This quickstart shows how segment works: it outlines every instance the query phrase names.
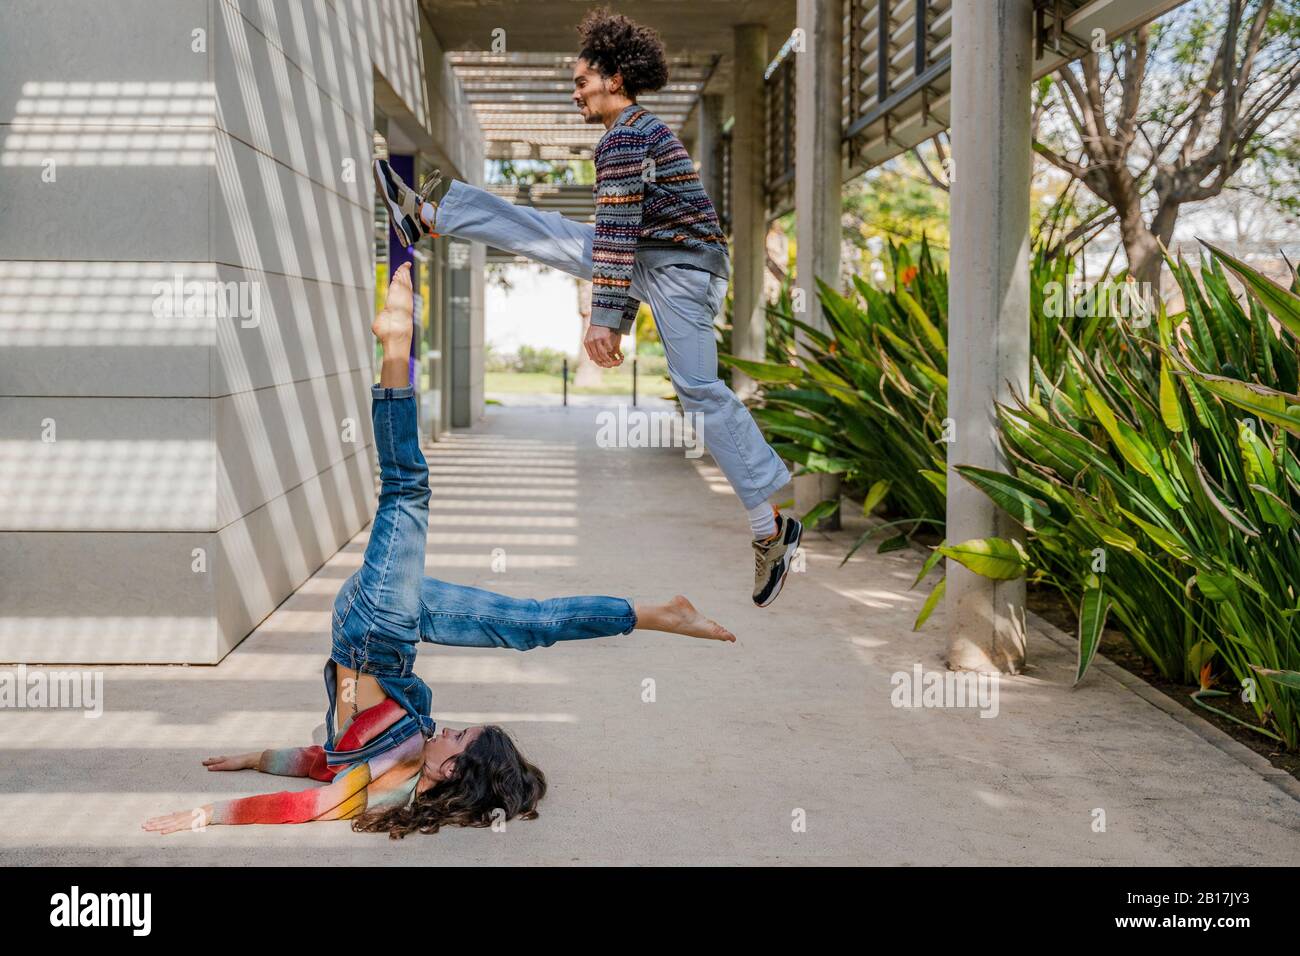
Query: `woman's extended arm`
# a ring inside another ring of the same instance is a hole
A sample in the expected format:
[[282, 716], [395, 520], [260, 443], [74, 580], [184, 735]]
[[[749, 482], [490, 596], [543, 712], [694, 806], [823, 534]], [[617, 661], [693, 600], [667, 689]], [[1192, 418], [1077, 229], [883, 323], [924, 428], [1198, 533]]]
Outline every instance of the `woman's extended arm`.
[[285, 791], [218, 802], [149, 819], [143, 825], [144, 830], [165, 834], [187, 829], [199, 830], [208, 825], [228, 825], [301, 823], [319, 819], [345, 819], [365, 808], [366, 790], [370, 780], [370, 769], [368, 763], [358, 763], [337, 776], [333, 782], [323, 787], [299, 791]]
[[[326, 782], [333, 781], [337, 769], [328, 766], [324, 749], [319, 744], [306, 747], [270, 749], [231, 756], [217, 756], [204, 759], [203, 765], [211, 771], [231, 771], [254, 769], [264, 773], [283, 776], [308, 777]], [[398, 721], [405, 714], [401, 706], [391, 699], [387, 699], [363, 711], [347, 725], [337, 744], [337, 750], [347, 750], [360, 748]]]
[[234, 771], [246, 769], [254, 769], [260, 772], [283, 776], [308, 777], [326, 782], [333, 781], [336, 771], [328, 767], [323, 748], [318, 745], [305, 747], [263, 750], [234, 756], [207, 757], [202, 763], [210, 771]]
[[306, 777], [327, 782], [334, 780], [336, 771], [327, 766], [325, 752], [319, 744], [307, 747], [279, 749], [269, 749], [261, 753], [256, 769], [264, 773], [283, 776]]
[[[368, 763], [356, 764], [345, 770], [326, 766], [324, 750], [318, 746], [254, 752], [235, 756], [207, 758], [203, 763], [211, 770], [257, 769], [272, 774], [310, 777], [331, 782], [328, 786], [301, 791], [286, 791], [225, 801], [151, 818], [143, 825], [146, 830], [165, 834], [187, 829], [199, 830], [208, 825], [232, 825], [262, 823], [299, 823], [314, 820], [345, 819], [364, 809], [372, 768]], [[346, 728], [338, 743], [339, 749], [354, 749], [363, 746], [398, 720], [405, 712], [395, 700], [386, 699], [357, 715]], [[393, 754], [379, 759], [375, 776], [389, 770], [398, 753], [405, 757], [408, 747], [418, 750], [424, 739], [417, 734]]]

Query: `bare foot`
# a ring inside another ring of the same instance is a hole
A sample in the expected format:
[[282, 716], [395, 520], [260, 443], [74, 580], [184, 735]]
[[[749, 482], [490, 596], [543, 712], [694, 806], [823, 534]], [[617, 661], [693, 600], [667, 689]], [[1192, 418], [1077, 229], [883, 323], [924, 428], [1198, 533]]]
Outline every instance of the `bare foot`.
[[410, 262], [401, 265], [392, 276], [384, 306], [377, 314], [372, 324], [372, 333], [384, 344], [386, 357], [390, 351], [395, 355], [402, 354], [401, 346], [405, 344], [408, 352], [413, 330], [412, 326], [414, 302]]
[[733, 642], [737, 639], [731, 631], [700, 613], [684, 595], [677, 595], [664, 606], [665, 613], [663, 630], [687, 636], [705, 639]]

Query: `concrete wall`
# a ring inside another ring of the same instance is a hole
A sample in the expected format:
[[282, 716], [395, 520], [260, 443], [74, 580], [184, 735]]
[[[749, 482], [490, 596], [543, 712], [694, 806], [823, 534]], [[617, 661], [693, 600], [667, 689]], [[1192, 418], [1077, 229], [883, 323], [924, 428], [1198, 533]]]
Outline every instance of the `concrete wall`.
[[[367, 389], [373, 378], [369, 321], [373, 296], [371, 142], [376, 67], [427, 122], [415, 1], [312, 0], [285, 5], [253, 0], [104, 0], [11, 0], [0, 46], [0, 661], [216, 662], [370, 519], [374, 507], [373, 456]], [[220, 288], [234, 292], [237, 315], [218, 314], [196, 293]]]

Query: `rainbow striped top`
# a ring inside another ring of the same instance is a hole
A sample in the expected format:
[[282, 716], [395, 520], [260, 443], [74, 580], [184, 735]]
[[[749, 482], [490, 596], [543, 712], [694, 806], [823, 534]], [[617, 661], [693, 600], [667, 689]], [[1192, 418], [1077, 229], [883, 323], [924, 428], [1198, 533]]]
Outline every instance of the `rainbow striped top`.
[[[423, 765], [424, 736], [416, 733], [395, 747], [365, 761], [343, 766], [328, 766], [322, 746], [264, 751], [257, 770], [283, 776], [307, 777], [328, 782], [327, 786], [299, 791], [288, 791], [215, 802], [210, 823], [223, 825], [297, 823], [319, 820], [349, 819], [368, 809], [386, 809], [407, 804], [413, 798]], [[402, 718], [405, 712], [393, 699], [388, 699], [357, 714], [345, 727], [337, 746], [339, 750], [359, 748]]]
[[629, 294], [635, 260], [649, 266], [677, 262], [691, 264], [725, 277], [730, 275], [727, 243], [711, 201], [703, 187], [691, 159], [681, 142], [662, 121], [635, 103], [626, 107], [600, 140], [595, 151], [595, 230], [593, 246], [592, 324], [628, 331], [641, 303]]

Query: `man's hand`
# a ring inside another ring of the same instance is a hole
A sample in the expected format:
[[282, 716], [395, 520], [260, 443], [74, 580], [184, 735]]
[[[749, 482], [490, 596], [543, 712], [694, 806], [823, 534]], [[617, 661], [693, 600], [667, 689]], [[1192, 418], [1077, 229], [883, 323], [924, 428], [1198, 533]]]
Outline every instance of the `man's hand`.
[[602, 326], [589, 325], [584, 341], [584, 346], [592, 361], [602, 367], [615, 367], [621, 364], [624, 358], [621, 349], [621, 335], [614, 329]]

